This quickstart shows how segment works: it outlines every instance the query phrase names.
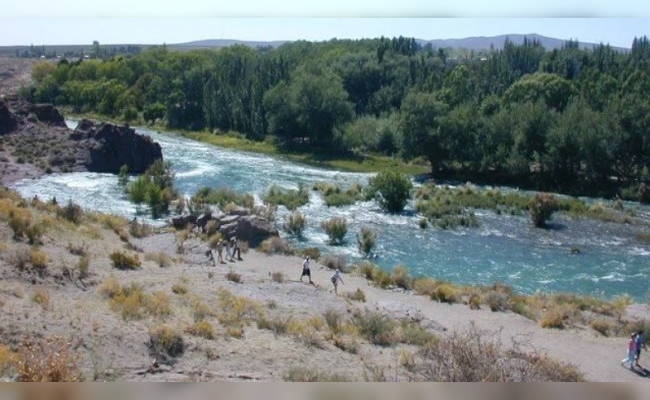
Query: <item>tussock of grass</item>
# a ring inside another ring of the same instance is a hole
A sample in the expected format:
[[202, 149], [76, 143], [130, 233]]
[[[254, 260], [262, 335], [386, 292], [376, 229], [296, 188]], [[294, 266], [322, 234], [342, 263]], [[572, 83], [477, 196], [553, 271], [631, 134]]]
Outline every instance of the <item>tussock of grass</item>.
[[284, 205], [289, 210], [295, 210], [299, 207], [309, 203], [309, 192], [306, 186], [300, 183], [298, 190], [290, 189], [283, 189], [275, 185], [271, 186], [263, 198], [264, 202], [271, 205]]
[[353, 317], [353, 323], [357, 328], [361, 336], [365, 338], [373, 344], [381, 346], [389, 346], [397, 343], [398, 337], [396, 330], [397, 324], [392, 318], [385, 314], [378, 312], [366, 312], [364, 313], [359, 313]]
[[350, 380], [345, 376], [338, 374], [332, 374], [321, 372], [317, 370], [303, 367], [296, 367], [298, 368], [293, 368], [287, 371], [283, 374], [283, 380], [290, 382], [349, 382]]
[[25, 340], [20, 344], [17, 354], [13, 357], [15, 368], [17, 375], [16, 381], [21, 382], [77, 382], [82, 380], [82, 376], [78, 368], [78, 356], [75, 354], [70, 341], [60, 336], [53, 336], [40, 339], [36, 339], [30, 338]]
[[217, 317], [221, 324], [224, 325], [231, 336], [240, 337], [243, 335], [243, 328], [250, 323], [264, 317], [264, 312], [263, 308], [260, 304], [245, 297], [235, 295], [224, 289], [220, 289], [218, 296], [218, 308]]
[[203, 321], [196, 322], [190, 326], [186, 327], [185, 332], [191, 335], [204, 338], [210, 340], [215, 339], [215, 334], [213, 325], [207, 321], [203, 320]]
[[241, 274], [235, 272], [231, 270], [232, 271], [228, 271], [225, 276], [227, 280], [233, 282], [238, 283], [242, 283], [242, 281]]
[[279, 254], [289, 255], [293, 255], [294, 251], [288, 244], [285, 240], [277, 236], [273, 236], [265, 240], [258, 246], [258, 250], [268, 255]]
[[167, 268], [173, 266], [173, 261], [167, 253], [163, 252], [156, 253], [145, 253], [145, 260], [154, 262], [161, 268]]
[[39, 288], [34, 291], [34, 292], [31, 297], [31, 300], [36, 303], [40, 305], [43, 309], [48, 309], [50, 305], [50, 295], [48, 291], [43, 288]]
[[284, 273], [278, 271], [271, 273], [272, 281], [279, 283], [284, 283], [286, 279]]
[[172, 362], [177, 357], [183, 354], [185, 349], [185, 346], [182, 334], [174, 328], [168, 325], [158, 325], [149, 330], [149, 334], [150, 338], [149, 347], [151, 355], [157, 359], [166, 362]]
[[359, 288], [358, 288], [354, 291], [345, 293], [345, 297], [349, 298], [350, 300], [362, 302], [366, 302], [366, 299], [365, 292]]
[[125, 253], [120, 251], [117, 251], [110, 254], [110, 257], [114, 267], [121, 270], [134, 270], [140, 268], [141, 263], [137, 255], [130, 256]]

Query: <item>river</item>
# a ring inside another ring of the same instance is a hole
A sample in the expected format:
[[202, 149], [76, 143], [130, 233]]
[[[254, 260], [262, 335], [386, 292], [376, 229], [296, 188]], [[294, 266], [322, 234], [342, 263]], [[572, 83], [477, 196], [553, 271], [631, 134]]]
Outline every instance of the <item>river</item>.
[[[537, 291], [579, 293], [609, 298], [626, 293], [638, 301], [647, 301], [650, 272], [650, 244], [637, 238], [640, 227], [591, 220], [575, 219], [556, 213], [552, 221], [556, 229], [535, 229], [527, 216], [498, 215], [491, 211], [477, 211], [480, 227], [448, 230], [434, 228], [420, 229], [418, 225], [419, 218], [410, 203], [402, 215], [387, 215], [373, 202], [362, 202], [348, 207], [328, 208], [318, 193], [311, 191], [310, 203], [300, 209], [308, 218], [303, 240], [288, 239], [297, 247], [319, 247], [322, 252], [345, 255], [350, 263], [359, 260], [354, 235], [364, 225], [377, 232], [376, 256], [371, 260], [388, 271], [398, 264], [406, 265], [413, 276], [430, 276], [461, 284], [484, 285], [501, 281], [528, 295]], [[280, 158], [221, 148], [137, 127], [137, 132], [150, 136], [161, 144], [164, 159], [172, 163], [176, 188], [188, 198], [201, 186], [228, 187], [238, 191], [253, 193], [258, 202], [271, 184], [296, 189], [301, 181], [311, 187], [314, 182], [323, 181], [345, 184], [368, 181], [369, 174], [332, 171], [294, 163]], [[94, 173], [50, 174], [39, 179], [19, 181], [12, 187], [27, 198], [37, 195], [42, 199], [56, 197], [60, 204], [72, 200], [86, 209], [119, 214], [131, 218], [136, 214], [135, 206], [127, 201], [114, 175]], [[334, 216], [345, 217], [348, 221], [347, 243], [341, 246], [329, 246], [320, 222]], [[625, 208], [632, 208], [646, 220], [650, 220], [650, 208], [627, 202]], [[287, 212], [281, 207], [277, 220], [279, 226]], [[579, 247], [581, 254], [570, 254], [571, 247]], [[76, 121], [68, 120], [68, 125], [74, 129]]]

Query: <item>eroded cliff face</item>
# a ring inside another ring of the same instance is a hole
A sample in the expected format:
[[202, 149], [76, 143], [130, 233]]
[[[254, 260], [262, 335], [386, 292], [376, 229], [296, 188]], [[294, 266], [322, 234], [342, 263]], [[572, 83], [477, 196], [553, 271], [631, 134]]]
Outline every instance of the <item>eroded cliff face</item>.
[[0, 99], [0, 182], [6, 183], [47, 173], [88, 171], [99, 172], [118, 173], [121, 166], [126, 164], [130, 173], [142, 173], [157, 160], [162, 160], [162, 153], [160, 145], [148, 137], [137, 134], [133, 128], [107, 123], [96, 123], [83, 119], [74, 131], [66, 126], [63, 115], [51, 104], [31, 104], [16, 96]]

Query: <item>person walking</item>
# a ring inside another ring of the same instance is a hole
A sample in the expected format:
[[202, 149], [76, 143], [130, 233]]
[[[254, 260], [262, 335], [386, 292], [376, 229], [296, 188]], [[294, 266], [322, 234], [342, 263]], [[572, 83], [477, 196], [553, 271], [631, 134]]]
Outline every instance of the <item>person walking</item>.
[[647, 350], [644, 337], [644, 332], [643, 330], [639, 330], [636, 335], [635, 342], [635, 362], [637, 367], [641, 367], [639, 363], [641, 348], [643, 347], [644, 350]]
[[628, 343], [628, 354], [626, 358], [621, 361], [621, 366], [625, 366], [626, 363], [629, 363], [629, 368], [633, 370], [634, 368], [636, 352], [636, 333], [632, 333], [630, 337], [630, 339]]
[[313, 282], [311, 278], [310, 265], [310, 257], [306, 256], [304, 260], [302, 265], [303, 267], [302, 273], [300, 279], [301, 283], [303, 281], [303, 277], [306, 276], [309, 278], [309, 283], [313, 285]]
[[234, 261], [232, 257], [232, 251], [231, 244], [231, 240], [226, 240], [226, 260], [231, 262]]
[[235, 258], [235, 255], [237, 260], [241, 261], [243, 260], [241, 257], [241, 252], [239, 244], [239, 240], [236, 236], [232, 238], [233, 250], [232, 257]]
[[221, 238], [217, 243], [217, 252], [218, 256], [217, 259], [219, 263], [223, 264], [225, 263], [223, 259], [223, 241]]
[[339, 280], [343, 285], [344, 283], [340, 275], [340, 269], [337, 268], [333, 275], [332, 275], [330, 279], [334, 287], [335, 294], [338, 295], [337, 290]]

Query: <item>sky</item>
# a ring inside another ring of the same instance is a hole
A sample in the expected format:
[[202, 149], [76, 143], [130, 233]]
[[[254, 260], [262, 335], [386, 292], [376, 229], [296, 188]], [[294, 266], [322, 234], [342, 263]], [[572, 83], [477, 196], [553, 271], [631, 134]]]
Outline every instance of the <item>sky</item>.
[[96, 40], [103, 44], [145, 44], [180, 43], [203, 39], [276, 40], [303, 40], [318, 41], [333, 39], [408, 36], [424, 40], [535, 33], [561, 39], [575, 39], [585, 42], [608, 43], [614, 46], [629, 47], [634, 37], [650, 36], [650, 3], [635, 4], [634, 0], [621, 0], [599, 4], [591, 0], [557, 1], [459, 0], [442, 5], [430, 0], [332, 0], [313, 2], [294, 0], [240, 0], [227, 2], [211, 0], [185, 0], [178, 2], [155, 0], [29, 0], [5, 1], [0, 12], [0, 46], [23, 45], [89, 44]]

